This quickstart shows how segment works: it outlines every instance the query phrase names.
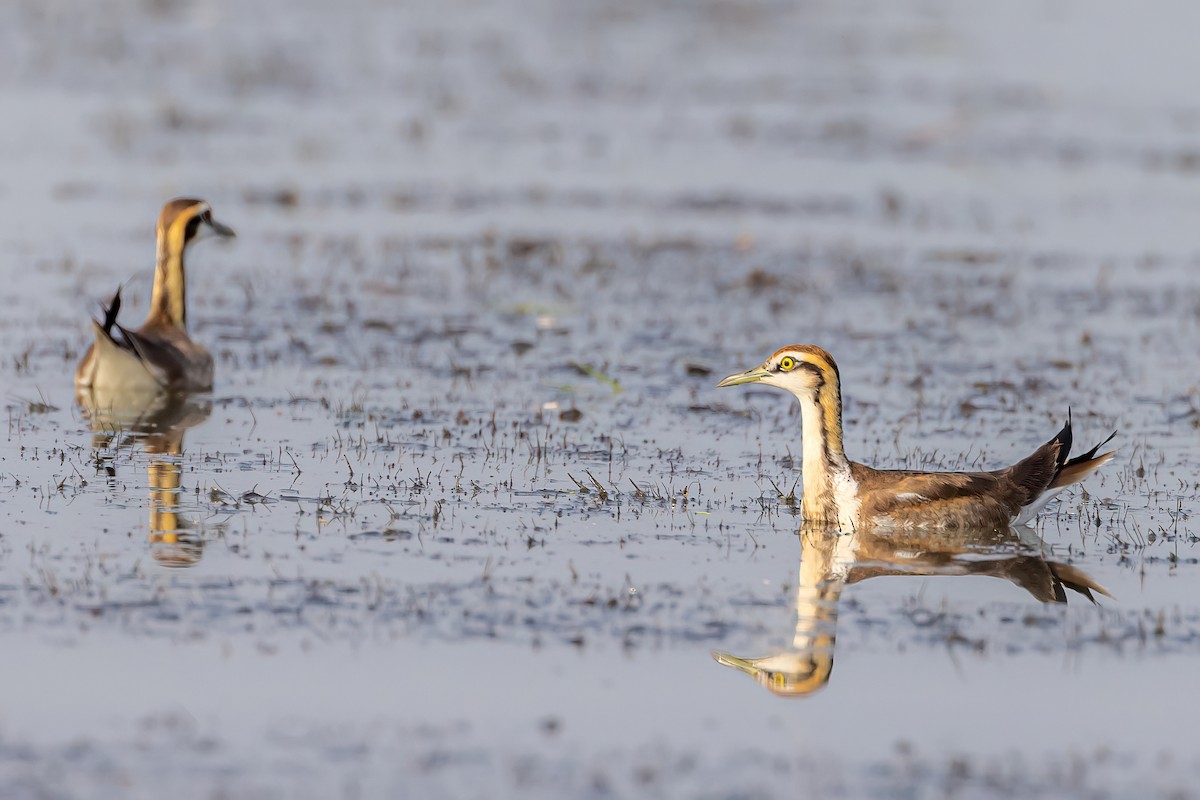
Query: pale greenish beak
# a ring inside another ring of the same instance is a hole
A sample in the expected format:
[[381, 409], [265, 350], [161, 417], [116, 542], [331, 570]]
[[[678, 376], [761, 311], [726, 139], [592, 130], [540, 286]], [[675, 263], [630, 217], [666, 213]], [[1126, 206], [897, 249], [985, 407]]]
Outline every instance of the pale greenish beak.
[[829, 680], [833, 664], [831, 639], [816, 652], [793, 651], [760, 658], [744, 659], [725, 652], [711, 651], [712, 656], [718, 663], [739, 670], [753, 677], [774, 694], [789, 697], [801, 697], [810, 695], [825, 686]]
[[768, 370], [760, 366], [751, 369], [744, 372], [732, 375], [725, 378], [717, 384], [718, 388], [743, 384], [757, 382], [771, 375]]
[[761, 670], [753, 663], [749, 660], [740, 658], [728, 653], [715, 650], [711, 652], [712, 657], [719, 663], [726, 666], [732, 667], [745, 673], [757, 677]]

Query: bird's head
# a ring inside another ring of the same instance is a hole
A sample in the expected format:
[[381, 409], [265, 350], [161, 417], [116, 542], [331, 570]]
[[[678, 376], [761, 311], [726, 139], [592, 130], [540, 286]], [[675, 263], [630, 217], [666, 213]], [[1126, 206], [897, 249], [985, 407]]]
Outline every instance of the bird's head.
[[777, 696], [802, 697], [811, 695], [825, 686], [829, 681], [833, 665], [832, 640], [827, 637], [822, 645], [809, 652], [791, 652], [760, 658], [745, 659], [725, 652], [713, 651], [711, 656], [719, 663], [748, 674]]
[[172, 252], [179, 253], [202, 232], [209, 230], [220, 236], [231, 237], [236, 235], [233, 229], [213, 219], [211, 207], [206, 201], [193, 198], [177, 198], [167, 202], [160, 213], [157, 230], [159, 242]]
[[761, 365], [740, 373], [728, 376], [719, 383], [717, 387], [722, 387], [753, 383], [759, 383], [784, 389], [801, 398], [812, 397], [824, 386], [839, 388], [839, 375], [837, 366], [832, 356], [821, 347], [809, 344], [787, 346], [778, 350]]

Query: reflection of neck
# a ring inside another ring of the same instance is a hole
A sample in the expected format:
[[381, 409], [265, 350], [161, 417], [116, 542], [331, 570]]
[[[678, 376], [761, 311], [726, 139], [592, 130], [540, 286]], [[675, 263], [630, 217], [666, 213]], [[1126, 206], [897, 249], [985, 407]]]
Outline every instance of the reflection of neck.
[[[146, 441], [145, 450], [152, 457], [147, 468], [150, 493], [149, 525], [151, 532], [170, 532], [178, 529], [178, 510], [182, 465], [177, 461], [182, 451], [182, 432], [164, 437], [154, 437]], [[154, 456], [170, 456], [175, 458], [154, 458]]]
[[839, 518], [835, 482], [849, 476], [849, 467], [842, 447], [841, 408], [840, 392], [836, 382], [823, 382], [817, 390], [796, 395], [800, 404], [802, 424], [802, 463], [803, 491], [802, 508], [805, 520], [814, 523], [836, 523]]
[[796, 596], [796, 623], [792, 648], [797, 651], [826, 651], [831, 658], [835, 641], [839, 599], [845, 584], [847, 573], [853, 562], [856, 537], [835, 535], [827, 532], [802, 530], [800, 534], [802, 549]]

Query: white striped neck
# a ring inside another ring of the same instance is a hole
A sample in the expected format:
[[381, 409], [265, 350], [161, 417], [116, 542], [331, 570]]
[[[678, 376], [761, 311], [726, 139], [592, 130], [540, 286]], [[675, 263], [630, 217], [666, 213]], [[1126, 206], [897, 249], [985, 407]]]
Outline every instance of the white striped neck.
[[857, 492], [841, 442], [841, 404], [836, 385], [827, 384], [815, 392], [796, 393], [801, 413], [803, 499], [802, 510], [806, 521], [821, 524], [838, 524], [847, 529], [855, 527], [853, 509]]

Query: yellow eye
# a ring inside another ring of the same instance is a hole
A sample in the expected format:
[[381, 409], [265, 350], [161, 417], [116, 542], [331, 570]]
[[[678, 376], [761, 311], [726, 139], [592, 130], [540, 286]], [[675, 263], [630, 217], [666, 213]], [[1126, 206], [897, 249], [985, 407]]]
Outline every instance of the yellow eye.
[[784, 356], [779, 363], [779, 368], [783, 371], [790, 371], [796, 367], [796, 360], [790, 356]]

